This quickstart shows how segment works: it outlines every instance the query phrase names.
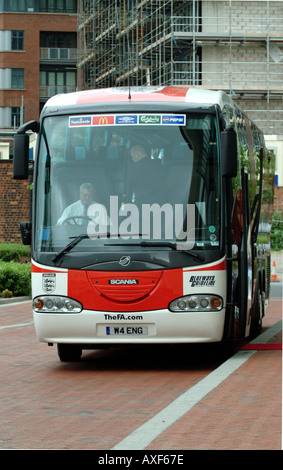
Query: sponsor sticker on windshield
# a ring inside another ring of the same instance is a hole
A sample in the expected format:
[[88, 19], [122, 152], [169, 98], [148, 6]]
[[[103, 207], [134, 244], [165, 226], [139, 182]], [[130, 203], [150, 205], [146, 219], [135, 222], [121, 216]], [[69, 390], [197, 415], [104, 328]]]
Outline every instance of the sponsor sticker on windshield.
[[114, 125], [115, 123], [115, 116], [113, 115], [94, 115], [92, 118], [92, 125], [96, 126], [105, 125]]
[[186, 115], [168, 114], [149, 114], [146, 113], [142, 114], [126, 114], [104, 115], [89, 115], [75, 116], [69, 117], [69, 127], [81, 127], [85, 126], [89, 127], [96, 126], [107, 126], [116, 125], [131, 126], [150, 125], [185, 126], [186, 124]]
[[138, 124], [138, 116], [136, 115], [119, 115], [115, 116], [115, 124], [120, 125], [134, 125]]
[[186, 124], [186, 115], [163, 115], [162, 118], [162, 124], [171, 125], [177, 125], [182, 126]]
[[69, 118], [69, 126], [72, 127], [90, 126], [91, 124], [91, 116], [74, 116]]
[[161, 124], [161, 115], [151, 115], [145, 114], [143, 115], [139, 115], [139, 124], [147, 124], [152, 125]]

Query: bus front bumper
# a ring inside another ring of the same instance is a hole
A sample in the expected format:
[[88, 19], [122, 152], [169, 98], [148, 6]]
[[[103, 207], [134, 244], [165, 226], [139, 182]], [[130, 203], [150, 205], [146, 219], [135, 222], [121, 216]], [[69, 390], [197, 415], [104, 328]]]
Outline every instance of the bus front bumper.
[[201, 343], [218, 342], [222, 340], [225, 320], [225, 308], [219, 311], [201, 312], [190, 312], [174, 313], [166, 309], [142, 312], [113, 313], [85, 310], [77, 314], [40, 313], [34, 312], [34, 324], [37, 336], [40, 342], [55, 343], [95, 345], [127, 344], [190, 343]]

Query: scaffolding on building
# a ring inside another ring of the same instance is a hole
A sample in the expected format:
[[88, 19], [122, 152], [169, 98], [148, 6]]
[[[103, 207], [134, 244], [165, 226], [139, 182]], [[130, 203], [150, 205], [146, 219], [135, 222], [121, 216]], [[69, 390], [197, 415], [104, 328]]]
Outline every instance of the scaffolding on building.
[[[283, 9], [281, 2], [264, 1], [260, 10], [255, 9], [253, 15], [244, 14], [240, 17], [234, 14], [237, 1], [227, 0], [223, 2], [189, 0], [81, 0], [79, 4], [78, 30], [79, 36], [79, 61], [78, 65], [81, 76], [80, 89], [119, 86], [130, 86], [190, 85], [213, 89], [221, 89], [237, 97], [261, 99], [262, 109], [252, 110], [260, 116], [260, 111], [270, 111], [270, 100], [282, 101], [283, 91]], [[279, 103], [275, 108], [276, 116], [281, 113], [281, 124], [283, 119], [282, 107]], [[269, 5], [277, 3], [276, 15]], [[272, 111], [268, 118], [272, 121]]]

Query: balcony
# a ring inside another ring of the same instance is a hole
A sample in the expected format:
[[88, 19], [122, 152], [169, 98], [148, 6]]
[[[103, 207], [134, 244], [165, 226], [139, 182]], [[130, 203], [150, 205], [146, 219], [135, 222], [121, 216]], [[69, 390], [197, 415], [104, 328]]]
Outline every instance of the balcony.
[[40, 50], [40, 63], [51, 63], [72, 64], [76, 64], [77, 60], [77, 48], [49, 48], [41, 47]]

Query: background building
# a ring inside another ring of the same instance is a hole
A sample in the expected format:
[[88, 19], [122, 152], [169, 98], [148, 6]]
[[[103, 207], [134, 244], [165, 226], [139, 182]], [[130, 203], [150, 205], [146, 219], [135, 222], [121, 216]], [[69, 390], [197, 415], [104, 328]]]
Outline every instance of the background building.
[[283, 2], [267, 0], [256, 1], [218, 0], [161, 0], [157, 1], [145, 0], [120, 0], [104, 1], [80, 0], [79, 5], [78, 28], [79, 88], [138, 85], [156, 86], [161, 85], [190, 85], [213, 89], [221, 89], [232, 95], [237, 102], [259, 126], [265, 132], [268, 147], [272, 149], [277, 157], [276, 178], [277, 185], [283, 187]]
[[29, 210], [30, 192], [27, 181], [12, 181], [12, 159], [13, 136], [15, 131], [21, 123], [39, 118], [40, 111], [43, 105], [50, 96], [60, 92], [67, 92], [76, 90], [77, 82], [76, 64], [77, 60], [77, 0], [0, 0], [0, 241], [20, 241], [19, 221], [29, 219]]
[[[189, 85], [211, 89], [222, 89], [231, 95], [265, 133], [267, 145], [276, 155], [275, 208], [283, 210], [283, 2], [279, 0], [201, 0], [0, 0], [0, 185], [4, 188], [12, 174], [11, 167], [13, 134], [20, 124], [39, 117], [39, 113], [47, 99], [54, 94], [82, 89], [116, 86], [136, 86]], [[11, 228], [5, 221], [12, 209], [0, 196], [0, 241], [9, 235]], [[26, 183], [14, 182], [20, 188], [26, 192]], [[8, 214], [3, 219], [1, 206]], [[24, 220], [23, 215], [19, 213], [18, 220]], [[3, 199], [7, 195], [3, 189]]]
[[76, 87], [77, 33], [77, 13], [76, 0], [55, 1], [47, 0], [36, 1], [28, 0], [16, 1], [0, 0], [0, 128], [17, 128], [21, 122], [38, 118], [41, 107], [48, 98], [58, 92], [74, 91]]

